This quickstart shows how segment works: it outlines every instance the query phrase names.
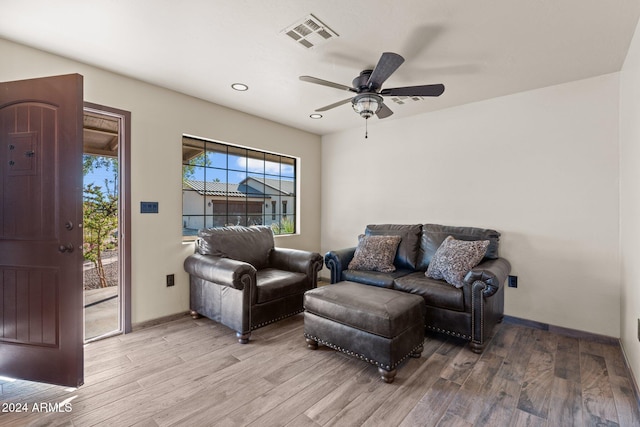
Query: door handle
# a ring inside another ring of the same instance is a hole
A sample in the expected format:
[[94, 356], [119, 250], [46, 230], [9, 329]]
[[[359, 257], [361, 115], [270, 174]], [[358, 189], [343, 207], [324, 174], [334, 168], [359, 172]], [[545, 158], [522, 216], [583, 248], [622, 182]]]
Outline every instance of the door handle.
[[74, 248], [73, 244], [72, 243], [68, 243], [65, 245], [60, 245], [58, 249], [60, 253], [69, 252], [69, 253], [73, 252]]

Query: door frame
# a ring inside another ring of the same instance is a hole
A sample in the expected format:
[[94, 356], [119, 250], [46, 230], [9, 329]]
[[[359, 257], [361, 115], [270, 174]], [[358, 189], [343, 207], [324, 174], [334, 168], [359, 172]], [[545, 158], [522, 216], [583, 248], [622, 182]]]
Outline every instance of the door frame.
[[85, 101], [83, 111], [111, 116], [119, 121], [118, 169], [118, 198], [119, 220], [118, 225], [119, 247], [119, 254], [118, 258], [119, 270], [120, 325], [124, 334], [132, 332], [131, 273], [131, 175], [131, 112]]

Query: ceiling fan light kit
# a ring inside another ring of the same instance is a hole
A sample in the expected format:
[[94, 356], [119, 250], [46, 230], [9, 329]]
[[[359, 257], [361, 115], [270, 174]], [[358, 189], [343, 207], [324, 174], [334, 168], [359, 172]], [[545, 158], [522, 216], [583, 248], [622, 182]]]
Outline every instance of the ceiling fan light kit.
[[381, 96], [374, 94], [365, 93], [360, 95], [355, 96], [352, 101], [352, 106], [354, 110], [363, 118], [367, 119], [379, 112], [383, 104], [383, 100]]
[[427, 96], [436, 97], [441, 95], [444, 91], [444, 85], [438, 84], [382, 89], [382, 85], [400, 66], [405, 61], [401, 55], [391, 52], [384, 52], [373, 70], [364, 70], [352, 81], [352, 87], [309, 76], [299, 76], [300, 80], [307, 82], [356, 93], [352, 98], [348, 98], [315, 110], [317, 112], [323, 112], [347, 103], [351, 101], [353, 110], [366, 120], [375, 115], [380, 119], [388, 117], [394, 113], [383, 101], [383, 96], [404, 97], [422, 97]]

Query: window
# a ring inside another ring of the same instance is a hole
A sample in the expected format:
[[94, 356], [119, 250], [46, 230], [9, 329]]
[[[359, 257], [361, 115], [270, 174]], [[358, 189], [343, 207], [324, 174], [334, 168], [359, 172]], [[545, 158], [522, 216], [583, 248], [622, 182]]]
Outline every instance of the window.
[[[296, 158], [189, 136], [183, 136], [182, 151], [183, 174], [183, 240], [192, 240], [199, 229], [204, 228], [234, 225], [270, 225], [275, 234], [295, 234], [296, 214]], [[292, 207], [293, 212], [288, 212], [288, 207]]]

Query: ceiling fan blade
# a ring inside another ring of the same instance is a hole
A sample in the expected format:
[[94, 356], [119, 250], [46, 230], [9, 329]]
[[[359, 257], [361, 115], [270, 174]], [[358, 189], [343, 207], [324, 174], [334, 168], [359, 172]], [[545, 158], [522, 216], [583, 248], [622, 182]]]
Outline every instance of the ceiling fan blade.
[[393, 112], [387, 105], [383, 103], [381, 106], [380, 110], [376, 113], [376, 116], [380, 119], [382, 119], [390, 116], [394, 113]]
[[343, 100], [342, 100], [324, 107], [319, 108], [314, 111], [318, 112], [322, 112], [327, 111], [334, 108], [347, 103], [351, 101], [352, 99], [353, 98], [348, 98]]
[[389, 95], [394, 96], [433, 96], [435, 97], [439, 96], [444, 92], [445, 88], [443, 84], [431, 84], [433, 85], [428, 85], [405, 87], [396, 88], [384, 89], [380, 91], [380, 95], [387, 96]]
[[355, 92], [355, 90], [348, 86], [337, 83], [332, 82], [317, 78], [310, 76], [301, 76], [298, 78], [302, 81], [330, 87], [343, 90], [351, 91]]
[[384, 52], [370, 76], [367, 85], [369, 88], [377, 90], [381, 88], [383, 83], [393, 74], [404, 61], [404, 58], [398, 54], [391, 52]]

